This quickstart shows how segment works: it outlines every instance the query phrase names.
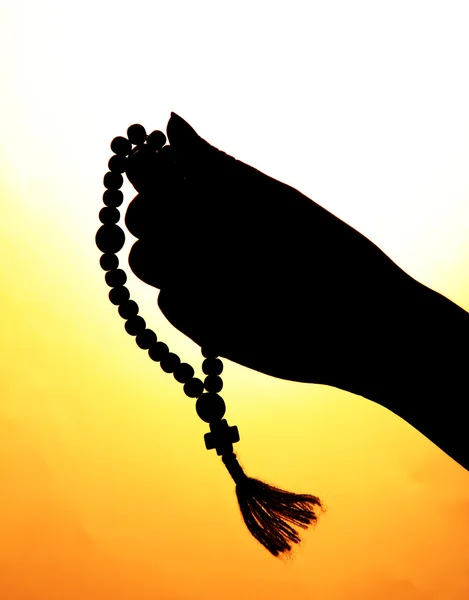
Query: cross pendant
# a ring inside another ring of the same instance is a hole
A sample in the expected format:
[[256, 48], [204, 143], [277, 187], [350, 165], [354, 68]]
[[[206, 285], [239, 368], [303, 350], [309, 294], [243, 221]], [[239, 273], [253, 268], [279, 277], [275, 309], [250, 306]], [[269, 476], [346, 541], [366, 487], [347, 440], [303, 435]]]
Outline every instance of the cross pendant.
[[229, 426], [225, 418], [220, 421], [210, 423], [210, 432], [205, 434], [204, 437], [206, 449], [216, 449], [217, 453], [219, 456], [233, 452], [233, 444], [240, 440], [239, 432], [237, 426]]

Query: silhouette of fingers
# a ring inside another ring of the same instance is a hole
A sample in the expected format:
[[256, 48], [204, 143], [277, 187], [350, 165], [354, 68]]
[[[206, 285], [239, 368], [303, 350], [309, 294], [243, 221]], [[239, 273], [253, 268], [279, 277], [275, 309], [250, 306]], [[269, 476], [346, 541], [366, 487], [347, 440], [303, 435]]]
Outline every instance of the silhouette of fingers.
[[[249, 367], [286, 379], [333, 382], [338, 361], [343, 372], [353, 369], [347, 366], [354, 344], [360, 354], [368, 353], [383, 328], [390, 322], [402, 288], [402, 272], [373, 244], [352, 228], [293, 188], [272, 178], [210, 146], [182, 118], [172, 114], [167, 129], [169, 144], [150, 156], [136, 153], [126, 172], [139, 193], [127, 209], [126, 225], [138, 239], [130, 252], [129, 263], [134, 273], [145, 282], [160, 289], [159, 304], [162, 311], [173, 325], [200, 345], [216, 345], [219, 354]], [[312, 375], [306, 361], [313, 362], [318, 374]]]

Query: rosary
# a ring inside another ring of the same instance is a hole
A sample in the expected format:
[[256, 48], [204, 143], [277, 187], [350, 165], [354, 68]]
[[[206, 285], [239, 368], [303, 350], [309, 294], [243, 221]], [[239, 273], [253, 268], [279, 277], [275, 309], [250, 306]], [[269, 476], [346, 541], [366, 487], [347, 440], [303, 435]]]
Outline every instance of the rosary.
[[103, 184], [106, 189], [103, 195], [104, 206], [99, 213], [101, 225], [96, 235], [96, 245], [102, 253], [100, 264], [104, 271], [106, 284], [110, 287], [109, 298], [112, 304], [118, 307], [118, 313], [125, 321], [125, 331], [134, 337], [138, 346], [147, 351], [150, 359], [160, 364], [163, 371], [170, 374], [183, 385], [184, 394], [194, 399], [197, 415], [208, 424], [210, 431], [204, 435], [205, 445], [208, 450], [215, 449], [236, 484], [236, 493], [241, 514], [249, 531], [272, 555], [277, 556], [291, 551], [293, 543], [300, 543], [300, 538], [295, 526], [305, 529], [317, 521], [315, 507], [322, 508], [320, 500], [316, 496], [288, 492], [247, 476], [240, 465], [232, 445], [240, 440], [238, 427], [228, 425], [225, 415], [225, 402], [219, 394], [223, 386], [221, 376], [224, 364], [212, 349], [202, 347], [204, 381], [194, 376], [194, 369], [169, 350], [166, 344], [158, 340], [156, 334], [146, 326], [146, 322], [139, 314], [139, 308], [136, 302], [130, 299], [130, 293], [126, 285], [127, 275], [119, 266], [119, 260], [116, 254], [124, 246], [125, 233], [117, 224], [120, 218], [119, 206], [123, 203], [123, 194], [120, 189], [123, 184], [123, 174], [127, 171], [129, 160], [136, 161], [165, 147], [166, 137], [161, 131], [153, 131], [148, 137], [143, 126], [136, 124], [128, 128], [126, 137], [118, 136], [111, 141], [111, 149], [114, 153], [108, 163], [109, 170], [104, 176]]

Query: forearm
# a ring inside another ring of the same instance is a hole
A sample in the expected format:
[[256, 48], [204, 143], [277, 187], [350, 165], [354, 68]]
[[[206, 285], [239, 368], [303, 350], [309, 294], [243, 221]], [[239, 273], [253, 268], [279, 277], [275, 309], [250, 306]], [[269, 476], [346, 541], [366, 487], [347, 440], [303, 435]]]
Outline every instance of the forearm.
[[466, 414], [469, 397], [469, 385], [467, 376], [469, 365], [469, 314], [461, 308], [443, 296], [416, 282], [415, 292], [411, 295], [401, 326], [393, 332], [394, 338], [387, 348], [379, 382], [374, 382], [367, 391], [371, 399], [386, 407], [404, 419], [464, 467], [469, 470], [469, 440]]

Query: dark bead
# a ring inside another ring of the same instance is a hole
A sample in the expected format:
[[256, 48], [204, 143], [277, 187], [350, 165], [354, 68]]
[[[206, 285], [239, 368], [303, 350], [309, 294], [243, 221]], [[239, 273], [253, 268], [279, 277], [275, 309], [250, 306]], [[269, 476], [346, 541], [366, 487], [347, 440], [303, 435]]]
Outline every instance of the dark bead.
[[125, 242], [125, 236], [123, 230], [118, 226], [114, 224], [104, 224], [98, 230], [95, 239], [97, 247], [104, 253], [110, 253], [115, 254], [122, 248]]
[[219, 355], [218, 354], [213, 348], [213, 347], [207, 345], [203, 345], [201, 349], [202, 355], [206, 358], [215, 358]]
[[103, 201], [106, 206], [113, 207], [117, 207], [121, 205], [123, 201], [123, 192], [120, 190], [111, 190], [107, 189], [103, 194]]
[[119, 314], [122, 318], [127, 319], [137, 315], [139, 311], [139, 308], [136, 302], [132, 300], [128, 300], [120, 305], [118, 311]]
[[165, 343], [161, 342], [157, 342], [157, 343], [151, 346], [148, 353], [150, 357], [153, 361], [158, 362], [162, 360], [166, 356], [169, 354], [169, 348]]
[[117, 256], [114, 254], [111, 253], [107, 254], [103, 254], [100, 259], [100, 265], [103, 270], [107, 271], [113, 269], [117, 269], [119, 264], [119, 260]]
[[123, 156], [130, 154], [131, 150], [131, 144], [127, 138], [119, 136], [112, 140], [110, 147], [113, 152], [118, 155]]
[[177, 381], [181, 383], [185, 383], [189, 381], [194, 375], [194, 370], [192, 366], [186, 363], [181, 363], [174, 369], [174, 377]]
[[145, 320], [141, 316], [137, 316], [132, 317], [126, 321], [125, 326], [126, 331], [130, 335], [135, 336], [141, 333], [145, 330], [146, 326]]
[[104, 186], [108, 189], [116, 190], [120, 188], [123, 184], [123, 176], [119, 173], [109, 171], [104, 175], [103, 182]]
[[144, 142], [147, 136], [145, 129], [141, 124], [135, 124], [130, 126], [127, 130], [127, 134], [129, 139], [131, 143], [136, 145], [141, 144]]
[[136, 337], [136, 342], [138, 346], [142, 349], [147, 350], [157, 342], [157, 336], [153, 331], [149, 329], [145, 329], [143, 332], [139, 333]]
[[99, 214], [99, 218], [102, 224], [115, 224], [119, 221], [120, 217], [120, 211], [116, 208], [106, 206], [100, 210]]
[[222, 397], [215, 393], [204, 393], [197, 399], [196, 406], [196, 411], [199, 417], [204, 421], [208, 423], [221, 420], [225, 414], [226, 408], [225, 403]]
[[174, 353], [170, 353], [160, 361], [160, 365], [163, 371], [167, 373], [173, 373], [178, 365], [181, 363], [180, 358]]
[[111, 270], [107, 272], [105, 276], [105, 280], [108, 286], [114, 288], [122, 286], [126, 283], [127, 279], [126, 273], [121, 269], [117, 269], [115, 270]]
[[221, 378], [219, 376], [215, 375], [209, 375], [205, 378], [204, 382], [204, 386], [207, 391], [216, 393], [220, 391], [223, 387], [223, 382]]
[[119, 305], [129, 300], [130, 296], [129, 290], [123, 286], [121, 287], [117, 287], [110, 290], [109, 294], [109, 298], [112, 304]]
[[210, 375], [220, 375], [223, 370], [223, 364], [221, 360], [217, 358], [208, 358], [203, 361], [202, 365], [202, 369], [205, 374]]
[[126, 169], [126, 156], [113, 155], [108, 162], [108, 167], [111, 172], [124, 173]]
[[159, 150], [163, 147], [166, 142], [166, 135], [162, 132], [157, 130], [152, 132], [148, 137], [147, 141], [147, 145], [150, 149], [155, 151]]
[[204, 388], [204, 384], [199, 378], [193, 378], [184, 384], [184, 391], [187, 396], [192, 398], [196, 398], [202, 394]]

